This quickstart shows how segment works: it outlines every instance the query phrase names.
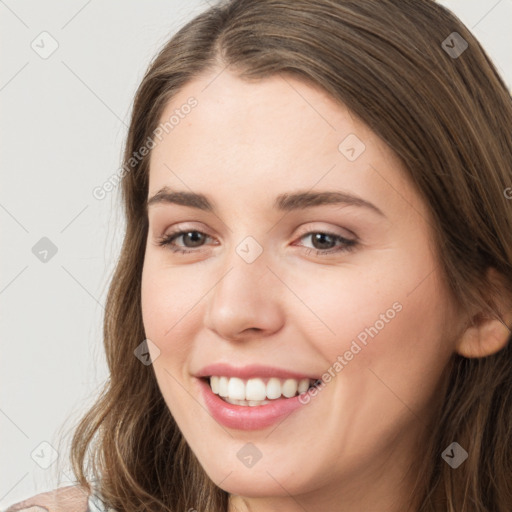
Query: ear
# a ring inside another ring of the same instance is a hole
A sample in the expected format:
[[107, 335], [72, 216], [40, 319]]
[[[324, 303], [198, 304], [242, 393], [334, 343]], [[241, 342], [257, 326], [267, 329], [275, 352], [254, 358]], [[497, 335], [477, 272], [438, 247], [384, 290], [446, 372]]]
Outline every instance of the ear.
[[512, 315], [512, 291], [505, 288], [503, 279], [494, 268], [488, 268], [487, 277], [492, 286], [489, 288], [502, 291], [489, 298], [489, 304], [494, 304], [494, 308], [499, 315], [500, 319], [492, 317], [489, 313], [478, 311], [470, 318], [469, 324], [458, 340], [456, 348], [456, 352], [466, 358], [482, 358], [493, 354], [503, 349], [507, 344], [511, 337]]

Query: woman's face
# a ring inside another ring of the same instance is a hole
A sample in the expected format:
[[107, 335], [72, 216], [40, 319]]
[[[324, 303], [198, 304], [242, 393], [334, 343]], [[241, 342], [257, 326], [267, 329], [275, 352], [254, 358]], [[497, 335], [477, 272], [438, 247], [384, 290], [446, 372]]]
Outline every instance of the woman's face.
[[[247, 83], [227, 71], [207, 75], [186, 85], [167, 107], [160, 121], [174, 120], [156, 133], [150, 163], [148, 210], [149, 226], [142, 281], [143, 321], [160, 390], [181, 431], [210, 478], [229, 493], [253, 497], [306, 496], [360, 493], [368, 496], [388, 479], [398, 479], [407, 464], [420, 456], [414, 443], [433, 410], [432, 399], [455, 345], [454, 307], [441, 276], [432, 240], [432, 223], [424, 204], [407, 179], [401, 162], [371, 130], [319, 89], [285, 76]], [[296, 397], [310, 382], [321, 379], [319, 388]], [[243, 395], [251, 399], [251, 405], [236, 405]], [[214, 394], [207, 379], [211, 376], [223, 378], [213, 380]], [[168, 245], [158, 245], [166, 236]]]

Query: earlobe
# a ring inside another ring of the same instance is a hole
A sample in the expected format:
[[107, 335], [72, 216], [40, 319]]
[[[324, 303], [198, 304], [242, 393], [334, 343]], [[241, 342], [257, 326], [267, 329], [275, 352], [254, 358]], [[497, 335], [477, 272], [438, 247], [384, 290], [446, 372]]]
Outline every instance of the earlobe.
[[461, 355], [468, 358], [482, 358], [496, 353], [503, 349], [512, 338], [512, 306], [510, 296], [512, 291], [504, 289], [502, 280], [494, 268], [489, 268], [487, 274], [488, 282], [494, 286], [489, 288], [496, 290], [495, 295], [488, 303], [497, 305], [499, 318], [480, 312], [475, 314], [457, 342], [456, 352]]

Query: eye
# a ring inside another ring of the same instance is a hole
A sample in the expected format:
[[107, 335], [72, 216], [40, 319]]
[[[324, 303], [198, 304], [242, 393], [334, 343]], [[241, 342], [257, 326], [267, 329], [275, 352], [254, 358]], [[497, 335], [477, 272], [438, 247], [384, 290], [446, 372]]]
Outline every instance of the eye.
[[[300, 240], [310, 237], [312, 241], [313, 247], [311, 248], [305, 247], [307, 255], [314, 251], [316, 255], [324, 255], [352, 251], [358, 245], [358, 241], [354, 239], [348, 239], [334, 233], [319, 231], [312, 231], [302, 235], [299, 239]], [[172, 252], [184, 254], [195, 252], [200, 252], [202, 246], [207, 239], [213, 238], [199, 230], [180, 230], [164, 235], [158, 239], [158, 245], [168, 247]], [[183, 239], [184, 245], [176, 245], [175, 240]]]
[[306, 253], [309, 254], [314, 251], [316, 255], [326, 255], [336, 253], [346, 252], [354, 250], [358, 243], [356, 239], [348, 239], [334, 233], [320, 231], [311, 231], [301, 236], [300, 240], [304, 239], [308, 237], [311, 239], [313, 247], [307, 249]]
[[[172, 232], [158, 239], [158, 246], [168, 246], [173, 252], [182, 253], [199, 252], [194, 249], [201, 246], [204, 240], [211, 237], [204, 233], [196, 230], [182, 230], [180, 231]], [[175, 240], [182, 237], [188, 244], [189, 240], [191, 245], [185, 245], [185, 248], [181, 248], [181, 246], [173, 244]], [[189, 248], [192, 250], [185, 250]]]

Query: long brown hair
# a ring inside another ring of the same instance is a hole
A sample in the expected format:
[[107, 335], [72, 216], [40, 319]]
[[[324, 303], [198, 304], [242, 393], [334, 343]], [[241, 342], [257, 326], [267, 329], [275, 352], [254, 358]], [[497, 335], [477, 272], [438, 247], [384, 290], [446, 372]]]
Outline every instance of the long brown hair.
[[[492, 298], [500, 293], [512, 298], [512, 204], [505, 191], [512, 186], [512, 103], [510, 93], [483, 49], [470, 32], [450, 11], [430, 0], [233, 0], [217, 4], [192, 20], [174, 35], [151, 63], [136, 94], [125, 151], [122, 187], [126, 231], [119, 261], [109, 289], [104, 322], [104, 341], [110, 377], [99, 399], [81, 421], [73, 436], [71, 460], [80, 484], [89, 490], [87, 479], [97, 479], [105, 502], [120, 512], [197, 510], [214, 512], [227, 511], [228, 495], [209, 479], [185, 441], [163, 399], [151, 366], [142, 365], [133, 352], [145, 337], [141, 309], [141, 279], [148, 226], [145, 204], [148, 192], [149, 154], [134, 165], [128, 162], [153, 133], [169, 100], [188, 82], [202, 73], [228, 68], [243, 79], [257, 80], [284, 72], [319, 87], [344, 104], [386, 142], [401, 160], [432, 214], [441, 270], [453, 296], [464, 311], [480, 311], [495, 318], [499, 314]], [[512, 351], [510, 337], [505, 348], [484, 358], [466, 358], [454, 353], [447, 370], [447, 384], [437, 411], [414, 493], [418, 512], [509, 511], [512, 505]], [[468, 458], [456, 471], [443, 461], [440, 454], [455, 440], [470, 453]], [[488, 279], [486, 269], [495, 268], [502, 282], [499, 288]], [[455, 55], [449, 48], [465, 50]]]

